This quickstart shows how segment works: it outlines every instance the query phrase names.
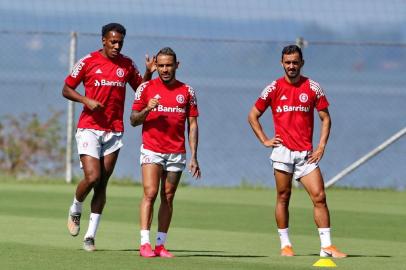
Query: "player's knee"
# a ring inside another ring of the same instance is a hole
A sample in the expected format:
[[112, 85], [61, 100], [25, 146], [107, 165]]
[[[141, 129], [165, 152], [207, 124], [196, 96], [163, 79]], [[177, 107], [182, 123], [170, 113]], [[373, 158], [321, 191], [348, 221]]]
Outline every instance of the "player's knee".
[[279, 191], [277, 194], [277, 198], [280, 203], [288, 203], [290, 199], [291, 195], [291, 191], [289, 190], [282, 190], [284, 191]]
[[151, 202], [154, 202], [156, 198], [158, 193], [157, 189], [144, 189], [144, 200]]
[[85, 181], [92, 186], [94, 186], [99, 183], [101, 178], [99, 173], [93, 172], [95, 173], [87, 173], [85, 176]]
[[315, 206], [325, 206], [326, 204], [326, 195], [324, 191], [321, 191], [317, 193], [312, 195], [312, 200]]
[[174, 197], [175, 197], [175, 193], [161, 193], [161, 202], [162, 202], [171, 206], [173, 205]]

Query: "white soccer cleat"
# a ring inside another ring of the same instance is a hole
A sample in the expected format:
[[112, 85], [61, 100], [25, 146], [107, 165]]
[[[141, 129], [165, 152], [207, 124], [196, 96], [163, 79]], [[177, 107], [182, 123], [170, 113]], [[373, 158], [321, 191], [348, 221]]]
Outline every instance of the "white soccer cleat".
[[87, 237], [89, 238], [85, 238], [83, 242], [83, 249], [86, 251], [91, 252], [96, 250], [95, 243], [95, 239], [91, 237]]

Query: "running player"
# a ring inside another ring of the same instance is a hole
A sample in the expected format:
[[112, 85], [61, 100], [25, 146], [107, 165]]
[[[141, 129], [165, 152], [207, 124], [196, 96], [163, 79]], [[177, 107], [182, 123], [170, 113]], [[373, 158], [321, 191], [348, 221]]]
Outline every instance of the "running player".
[[[281, 64], [285, 71], [284, 77], [277, 79], [265, 88], [249, 113], [248, 120], [256, 136], [265, 147], [272, 147], [271, 161], [273, 165], [276, 184], [277, 196], [275, 216], [281, 243], [281, 256], [294, 256], [294, 254], [288, 233], [289, 217], [288, 209], [292, 185], [292, 178], [301, 182], [308, 193], [314, 205], [314, 219], [317, 226], [321, 242], [320, 256], [325, 257], [329, 256], [340, 258], [348, 256], [332, 245], [330, 234], [330, 218], [326, 200], [323, 178], [318, 163], [323, 156], [330, 132], [331, 121], [328, 109], [329, 104], [322, 89], [318, 83], [301, 75], [300, 71], [304, 64], [301, 49], [294, 44], [283, 48]], [[272, 111], [275, 130], [275, 136], [269, 139], [258, 120], [269, 106]], [[314, 113], [315, 108], [321, 120], [321, 136], [317, 148], [313, 150], [312, 144]]]
[[[123, 145], [122, 141], [123, 131], [123, 117], [126, 83], [128, 82], [134, 90], [143, 82], [150, 79], [155, 68], [153, 58], [146, 57], [146, 69], [143, 79], [136, 66], [131, 59], [119, 53], [123, 46], [126, 30], [123, 26], [117, 23], [111, 23], [102, 27], [102, 49], [91, 53], [81, 59], [74, 67], [70, 75], [66, 78], [62, 93], [65, 98], [77, 102], [83, 103], [83, 110], [79, 118], [76, 135], [76, 140], [81, 164], [85, 178], [78, 183], [72, 204], [69, 210], [68, 221], [68, 229], [71, 235], [76, 237], [79, 233], [82, 204], [92, 188], [94, 192], [91, 202], [91, 210], [89, 226], [84, 238], [83, 248], [87, 251], [94, 251], [96, 233], [100, 219], [106, 200], [106, 189], [109, 178], [113, 171], [120, 149]], [[85, 96], [75, 90], [82, 81], [85, 89]]]
[[[160, 77], [144, 83], [137, 89], [132, 109], [131, 120], [131, 126], [142, 125], [142, 140], [140, 160], [142, 171], [143, 196], [140, 207], [140, 220], [141, 234], [140, 256], [147, 257], [174, 257], [165, 247], [165, 243], [173, 212], [173, 202], [176, 190], [186, 163], [185, 134], [185, 122], [189, 123], [187, 129], [191, 157], [189, 164], [189, 171], [193, 177], [200, 178], [201, 174], [197, 158], [198, 136], [198, 108], [194, 90], [189, 86], [177, 80], [175, 75], [179, 64], [174, 51], [168, 47], [160, 50], [156, 56], [156, 68]], [[155, 248], [153, 251], [150, 242], [150, 230], [153, 214], [153, 207], [160, 187], [161, 200], [158, 217], [158, 229]]]

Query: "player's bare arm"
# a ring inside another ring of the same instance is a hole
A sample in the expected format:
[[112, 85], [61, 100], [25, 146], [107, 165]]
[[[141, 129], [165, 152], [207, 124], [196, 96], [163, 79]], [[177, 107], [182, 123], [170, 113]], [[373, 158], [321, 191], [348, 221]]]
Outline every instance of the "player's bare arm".
[[132, 112], [130, 118], [131, 125], [134, 127], [139, 125], [143, 124], [147, 116], [152, 109], [156, 108], [159, 104], [159, 100], [155, 98], [151, 98], [153, 99], [150, 99], [146, 107], [140, 111], [134, 110]]
[[326, 109], [319, 111], [319, 115], [321, 122], [321, 132], [320, 139], [319, 143], [317, 147], [313, 152], [309, 154], [309, 157], [308, 162], [311, 163], [315, 163], [319, 162], [322, 158], [324, 154], [325, 148], [327, 144], [330, 132], [331, 126], [331, 120], [329, 112], [327, 108]]
[[283, 142], [279, 135], [278, 134], [273, 138], [269, 139], [263, 130], [261, 123], [259, 122], [259, 118], [261, 117], [263, 113], [258, 110], [255, 106], [253, 106], [248, 116], [248, 122], [250, 123], [251, 127], [259, 141], [266, 147], [274, 147], [278, 146]]
[[188, 117], [188, 137], [189, 145], [191, 153], [191, 159], [189, 165], [189, 170], [193, 177], [197, 178], [197, 179], [201, 177], [201, 171], [198, 162], [197, 158], [198, 138], [198, 126], [197, 117]]
[[62, 95], [66, 98], [72, 101], [79, 102], [83, 104], [91, 110], [94, 111], [105, 108], [103, 104], [95, 100], [82, 95], [79, 93], [74, 89], [65, 84], [62, 91]]
[[142, 82], [145, 82], [151, 80], [152, 76], [156, 69], [155, 60], [155, 56], [149, 57], [149, 56], [147, 53], [145, 56], [145, 63], [146, 69], [143, 78]]

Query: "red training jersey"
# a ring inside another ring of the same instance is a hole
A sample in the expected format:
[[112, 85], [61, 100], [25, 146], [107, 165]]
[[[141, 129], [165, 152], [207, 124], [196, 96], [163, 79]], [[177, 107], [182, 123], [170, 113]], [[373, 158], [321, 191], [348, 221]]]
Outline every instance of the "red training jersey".
[[142, 142], [145, 149], [160, 153], [185, 153], [185, 122], [188, 117], [195, 117], [199, 116], [195, 91], [189, 86], [177, 80], [173, 86], [168, 86], [163, 83], [159, 77], [151, 80], [140, 85], [136, 92], [132, 110], [140, 111], [146, 107], [150, 99], [155, 98], [159, 99], [159, 105], [148, 113], [142, 129]]
[[329, 104], [326, 98], [323, 90], [318, 83], [308, 78], [301, 76], [300, 81], [295, 84], [291, 84], [283, 77], [273, 82], [264, 89], [255, 104], [255, 106], [260, 112], [264, 112], [268, 106], [271, 107], [274, 123], [275, 133], [281, 136], [284, 146], [293, 151], [307, 151], [312, 150], [312, 143], [314, 120], [314, 107], [319, 111], [328, 108]]
[[88, 107], [84, 106], [78, 122], [78, 128], [86, 128], [107, 131], [124, 132], [123, 118], [125, 98], [125, 91], [127, 81], [134, 90], [141, 84], [142, 78], [136, 66], [131, 59], [121, 54], [119, 54], [116, 58], [112, 59], [103, 56], [100, 51], [96, 51], [89, 54], [78, 61], [74, 67], [71, 73], [65, 80], [66, 85], [75, 89], [82, 81], [85, 89], [85, 96], [98, 101], [104, 105], [104, 108], [97, 111], [91, 111]]

